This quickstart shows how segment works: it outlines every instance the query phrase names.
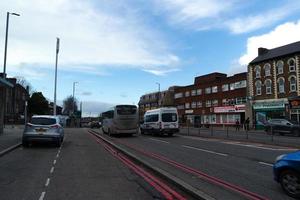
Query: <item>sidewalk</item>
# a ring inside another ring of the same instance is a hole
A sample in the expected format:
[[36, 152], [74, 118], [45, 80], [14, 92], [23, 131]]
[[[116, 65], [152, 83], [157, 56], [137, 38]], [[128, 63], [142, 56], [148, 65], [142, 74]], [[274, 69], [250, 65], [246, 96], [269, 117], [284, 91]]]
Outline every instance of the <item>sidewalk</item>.
[[4, 128], [4, 132], [1, 136], [0, 134], [0, 152], [12, 146], [22, 142], [22, 138], [23, 128], [25, 126], [19, 125], [13, 127], [11, 126], [7, 126]]

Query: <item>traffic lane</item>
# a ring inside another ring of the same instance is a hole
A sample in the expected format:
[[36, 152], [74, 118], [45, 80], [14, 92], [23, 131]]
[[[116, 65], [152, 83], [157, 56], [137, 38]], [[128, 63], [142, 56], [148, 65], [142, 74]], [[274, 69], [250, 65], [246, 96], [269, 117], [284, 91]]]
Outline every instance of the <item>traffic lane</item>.
[[7, 200], [24, 199], [24, 200], [39, 199], [40, 195], [44, 188], [45, 181], [48, 175], [53, 160], [57, 154], [58, 148], [57, 148], [50, 144], [40, 144], [27, 148], [21, 147], [0, 158], [0, 185], [1, 197]]
[[[169, 142], [181, 146], [183, 145], [188, 146], [204, 149], [215, 152], [226, 154], [237, 157], [245, 158], [251, 160], [259, 162], [263, 162], [273, 164], [277, 156], [284, 154], [289, 153], [297, 150], [294, 148], [286, 148], [272, 145], [268, 145], [256, 143], [252, 143], [232, 141], [228, 140], [216, 139], [205, 138], [189, 136], [184, 136], [176, 135], [173, 137], [152, 137], [159, 140]], [[151, 140], [152, 136], [144, 136]]]
[[[123, 138], [115, 139], [113, 140], [125, 141], [138, 147], [141, 149], [162, 155], [168, 158], [201, 171], [207, 174], [221, 179], [256, 193], [266, 196], [271, 199], [289, 199], [282, 191], [279, 186], [273, 181], [272, 170], [271, 166], [262, 165], [257, 162], [254, 162], [250, 160], [237, 157], [216, 155], [211, 153], [184, 148], [184, 147], [170, 143], [159, 142], [152, 140], [146, 138], [148, 137], [133, 137], [131, 138]], [[168, 171], [169, 172], [177, 176], [178, 174], [178, 170], [171, 168], [165, 168], [165, 165], [156, 160], [150, 159], [153, 164]], [[190, 183], [194, 186], [199, 184], [201, 180], [199, 178], [189, 179], [185, 176], [181, 176], [184, 180]], [[214, 186], [209, 189], [214, 191]], [[134, 152], [140, 155], [141, 154], [135, 151]]]
[[45, 199], [49, 200], [68, 199], [76, 200], [87, 199], [146, 199], [154, 199], [151, 197], [160, 195], [155, 191], [139, 177], [111, 155], [99, 144], [95, 141], [93, 137], [88, 134], [86, 129], [67, 129], [65, 133], [68, 139], [64, 144], [63, 149], [60, 155], [60, 160], [56, 165], [49, 185], [46, 191]]

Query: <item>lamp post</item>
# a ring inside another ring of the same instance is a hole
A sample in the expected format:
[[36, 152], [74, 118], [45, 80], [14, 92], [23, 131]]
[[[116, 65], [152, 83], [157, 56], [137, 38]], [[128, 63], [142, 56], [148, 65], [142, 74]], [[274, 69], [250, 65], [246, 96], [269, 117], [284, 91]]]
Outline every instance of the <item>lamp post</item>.
[[[6, 101], [6, 90], [3, 86], [0, 92], [4, 95], [2, 95], [2, 99], [0, 101], [0, 134], [4, 133], [3, 132], [4, 125], [5, 119]], [[7, 52], [8, 36], [9, 20], [9, 16], [11, 15], [20, 16], [19, 14], [15, 13], [13, 13], [7, 12], [6, 25], [5, 43], [4, 54], [3, 74], [4, 75], [2, 75], [5, 82], [6, 74], [6, 68]]]
[[73, 82], [73, 102], [72, 111], [74, 115], [75, 109], [75, 87], [77, 83], [78, 85], [78, 82]]
[[160, 83], [156, 82], [156, 83], [158, 86], [158, 105], [160, 108]]
[[57, 83], [57, 65], [58, 61], [59, 45], [60, 40], [61, 39], [57, 38], [56, 49], [56, 55], [55, 70], [55, 76], [54, 91], [54, 99], [53, 112], [54, 117], [56, 114], [56, 99]]

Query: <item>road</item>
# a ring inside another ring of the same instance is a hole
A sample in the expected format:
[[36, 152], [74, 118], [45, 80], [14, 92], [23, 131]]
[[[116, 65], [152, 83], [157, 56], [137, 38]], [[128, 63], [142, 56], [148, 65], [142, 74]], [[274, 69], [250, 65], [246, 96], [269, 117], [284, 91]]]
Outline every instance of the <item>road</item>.
[[[0, 158], [0, 199], [35, 199], [39, 200], [72, 199], [163, 199], [162, 194], [147, 181], [105, 149], [97, 139], [88, 133], [88, 129], [65, 129], [65, 140], [61, 148], [43, 144], [33, 146], [29, 148], [19, 148], [5, 155]], [[216, 199], [252, 199], [255, 195], [262, 199], [290, 199], [282, 191], [279, 185], [273, 181], [272, 170], [272, 164], [277, 156], [286, 153], [297, 150], [296, 148], [238, 141], [232, 141], [221, 139], [179, 135], [171, 137], [156, 137], [149, 135], [139, 135], [123, 137], [110, 137], [95, 129], [99, 135], [104, 137], [123, 148], [145, 160], [153, 166], [165, 171], [197, 189]]]
[[123, 164], [112, 156], [89, 135], [85, 129], [65, 129], [66, 137], [61, 149], [48, 145], [35, 145], [29, 148], [20, 148], [0, 158], [0, 199], [11, 200], [22, 199], [35, 200], [40, 200], [44, 199], [48, 200], [69, 199], [76, 200], [89, 199], [134, 199], [138, 200], [143, 199], [152, 199], [155, 197], [159, 197], [159, 193], [151, 188], [146, 182], [130, 170]]

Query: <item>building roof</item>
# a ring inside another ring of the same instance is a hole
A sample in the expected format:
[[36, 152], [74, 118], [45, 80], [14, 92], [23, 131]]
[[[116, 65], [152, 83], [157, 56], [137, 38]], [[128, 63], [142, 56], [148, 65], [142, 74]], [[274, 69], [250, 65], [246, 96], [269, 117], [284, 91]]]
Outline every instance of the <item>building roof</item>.
[[5, 86], [12, 87], [14, 86], [11, 82], [4, 78], [0, 77], [0, 85], [4, 84], [3, 85]]
[[260, 62], [274, 58], [283, 56], [295, 53], [300, 52], [300, 41], [297, 42], [289, 44], [279, 47], [271, 49], [266, 49], [265, 53], [262, 54], [257, 56], [255, 59], [250, 62], [250, 64], [252, 64]]

